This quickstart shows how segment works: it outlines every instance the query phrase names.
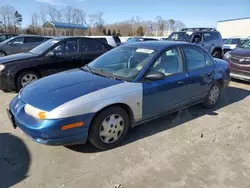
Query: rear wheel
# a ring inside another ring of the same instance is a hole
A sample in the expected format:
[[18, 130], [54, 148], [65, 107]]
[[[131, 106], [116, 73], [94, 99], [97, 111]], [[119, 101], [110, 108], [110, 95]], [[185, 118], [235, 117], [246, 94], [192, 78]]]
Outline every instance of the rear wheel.
[[22, 89], [25, 86], [39, 79], [39, 75], [33, 71], [29, 70], [27, 71], [25, 71], [18, 75], [17, 80], [17, 89], [18, 91]]
[[90, 127], [89, 138], [90, 142], [96, 147], [101, 150], [105, 150], [113, 148], [121, 143], [125, 138], [127, 134], [129, 126], [129, 118], [126, 112], [123, 108], [117, 106], [113, 106], [102, 111], [95, 117]]
[[209, 92], [203, 103], [203, 105], [204, 107], [209, 109], [214, 107], [218, 102], [220, 97], [220, 94], [221, 90], [219, 84], [215, 84], [214, 87], [213, 85]]

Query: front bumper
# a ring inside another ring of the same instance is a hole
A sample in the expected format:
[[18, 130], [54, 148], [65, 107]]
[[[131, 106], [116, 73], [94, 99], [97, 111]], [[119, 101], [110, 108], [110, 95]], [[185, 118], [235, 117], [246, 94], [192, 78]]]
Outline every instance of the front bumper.
[[[29, 137], [33, 140], [39, 143], [49, 145], [64, 145], [83, 144], [87, 141], [88, 137], [88, 132], [90, 123], [94, 115], [95, 114], [86, 114], [78, 116], [71, 117], [58, 119], [44, 120], [39, 120], [29, 115], [24, 112], [24, 108], [25, 104], [16, 96], [11, 102], [9, 108], [10, 112], [13, 117], [14, 124], [19, 128]], [[62, 131], [61, 129], [62, 126], [71, 124], [75, 123], [84, 121], [84, 126], [70, 129]]]
[[15, 84], [15, 80], [13, 76], [8, 72], [0, 72], [0, 90], [7, 91], [15, 90], [16, 88]]

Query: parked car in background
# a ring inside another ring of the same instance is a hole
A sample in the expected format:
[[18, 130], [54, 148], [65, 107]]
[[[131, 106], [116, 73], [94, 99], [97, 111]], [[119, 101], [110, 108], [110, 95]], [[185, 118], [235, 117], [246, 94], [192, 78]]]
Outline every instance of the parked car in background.
[[14, 54], [23, 52], [27, 52], [31, 50], [33, 48], [37, 46], [47, 40], [51, 38], [51, 37], [42, 36], [32, 35], [18, 35], [20, 36], [13, 37], [0, 43], [0, 56], [4, 56]]
[[224, 42], [229, 39], [227, 38], [223, 38], [223, 42]]
[[0, 43], [8, 39], [13, 37], [18, 36], [17, 34], [7, 33], [0, 33]]
[[250, 81], [250, 40], [249, 40], [246, 42], [241, 46], [234, 49], [230, 51], [225, 54], [223, 59], [227, 61], [229, 64], [231, 72], [231, 77], [237, 79], [241, 80]]
[[82, 69], [77, 69], [53, 75], [30, 84], [23, 88], [19, 94], [11, 101], [8, 112], [13, 126], [18, 127], [37, 142], [49, 145], [59, 145], [82, 144], [88, 140], [96, 147], [103, 150], [109, 149], [114, 147], [121, 143], [125, 138], [128, 132], [129, 127], [133, 127], [156, 118], [160, 116], [201, 102], [205, 108], [211, 108], [216, 105], [223, 89], [228, 85], [230, 80], [228, 63], [222, 60], [217, 59], [213, 59], [211, 55], [199, 46], [182, 42], [151, 41], [149, 42], [139, 42], [121, 46], [110, 51], [101, 56]]
[[218, 58], [222, 58], [223, 56], [223, 41], [220, 32], [219, 33], [216, 29], [210, 28], [185, 28], [178, 32], [173, 32], [168, 38], [168, 40], [173, 41], [185, 41], [187, 42], [196, 44], [207, 50], [212, 56]]
[[144, 37], [131, 37], [133, 38], [128, 38], [126, 42], [127, 43], [139, 42], [148, 41], [156, 41], [159, 39]]
[[0, 58], [0, 88], [4, 91], [15, 90], [19, 90], [23, 87], [32, 82], [40, 78], [59, 72], [75, 68], [79, 68], [90, 62], [96, 58], [112, 48], [111, 46], [98, 40], [90, 38], [80, 37], [59, 37], [48, 40], [34, 48], [27, 53], [21, 53]]
[[119, 37], [117, 36], [88, 36], [88, 37], [97, 39], [108, 44], [113, 47], [116, 47], [120, 45], [121, 43], [121, 41]]
[[236, 48], [236, 47], [241, 45], [245, 43], [248, 39], [248, 38], [235, 37], [231, 37], [233, 38], [230, 38], [224, 42], [223, 51], [224, 49], [224, 54], [233, 49]]

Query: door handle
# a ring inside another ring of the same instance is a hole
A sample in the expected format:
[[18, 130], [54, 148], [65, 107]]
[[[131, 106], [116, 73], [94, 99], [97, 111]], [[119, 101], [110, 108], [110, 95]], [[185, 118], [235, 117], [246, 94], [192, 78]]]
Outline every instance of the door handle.
[[184, 83], [184, 81], [180, 81], [179, 80], [178, 85], [183, 85]]

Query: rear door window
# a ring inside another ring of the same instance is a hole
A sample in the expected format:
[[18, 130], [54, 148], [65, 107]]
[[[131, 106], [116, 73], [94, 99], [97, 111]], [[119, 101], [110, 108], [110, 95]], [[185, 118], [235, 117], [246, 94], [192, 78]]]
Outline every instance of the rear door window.
[[24, 39], [24, 43], [35, 43], [44, 41], [44, 38], [40, 37], [25, 37]]
[[103, 51], [107, 48], [105, 48], [103, 43], [97, 40], [88, 38], [85, 38], [84, 49], [85, 52], [92, 52], [99, 51]]
[[184, 47], [183, 48], [184, 54], [186, 59], [187, 69], [189, 71], [204, 67], [206, 66], [206, 63], [205, 58], [203, 52], [200, 48], [194, 47], [186, 46]]
[[96, 39], [101, 41], [105, 43], [108, 43], [106, 38], [96, 38]]

